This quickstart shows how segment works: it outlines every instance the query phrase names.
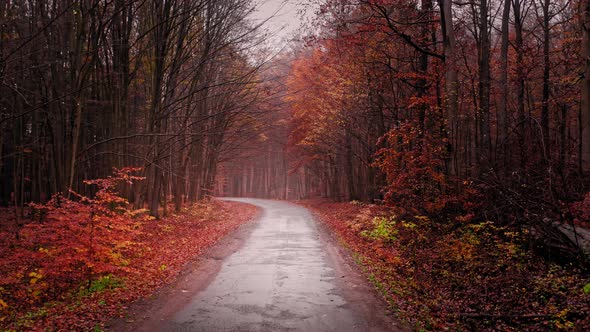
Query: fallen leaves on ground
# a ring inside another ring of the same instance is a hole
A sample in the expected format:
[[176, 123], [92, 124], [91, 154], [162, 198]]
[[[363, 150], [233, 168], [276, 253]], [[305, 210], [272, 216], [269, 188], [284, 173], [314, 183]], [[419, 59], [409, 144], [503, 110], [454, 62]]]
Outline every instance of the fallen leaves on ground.
[[425, 216], [399, 217], [386, 207], [355, 202], [337, 204], [318, 199], [299, 202], [312, 210], [350, 251], [367, 276], [390, 305], [397, 318], [404, 320], [419, 330], [488, 330], [516, 331], [527, 330], [590, 330], [590, 291], [585, 291], [590, 282], [587, 274], [570, 265], [556, 264], [535, 254], [524, 233], [498, 226], [490, 221], [479, 223], [433, 221]]
[[[31, 222], [20, 229], [18, 240], [12, 231], [0, 229], [0, 285], [0, 330], [57, 331], [76, 331], [101, 330], [105, 321], [111, 317], [122, 315], [129, 304], [154, 292], [157, 288], [174, 280], [185, 265], [230, 232], [253, 217], [257, 210], [254, 206], [239, 203], [212, 200], [200, 202], [185, 209], [181, 213], [157, 220], [147, 217], [125, 217], [121, 215], [112, 220], [96, 220], [97, 216], [79, 210], [64, 214], [61, 207], [49, 221]], [[94, 218], [95, 226], [92, 232], [88, 226], [89, 218]], [[97, 252], [90, 259], [88, 247]], [[90, 279], [85, 271], [92, 271]]]

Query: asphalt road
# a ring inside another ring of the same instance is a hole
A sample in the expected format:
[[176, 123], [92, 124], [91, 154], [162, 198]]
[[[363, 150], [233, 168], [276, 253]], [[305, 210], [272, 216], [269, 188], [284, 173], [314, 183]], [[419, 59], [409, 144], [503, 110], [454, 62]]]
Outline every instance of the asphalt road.
[[262, 209], [262, 214], [256, 223], [234, 239], [233, 243], [222, 243], [210, 255], [208, 264], [202, 264], [184, 276], [182, 281], [163, 292], [155, 299], [142, 304], [133, 310], [135, 316], [127, 320], [127, 324], [115, 325], [115, 330], [176, 331], [394, 331], [402, 330], [386, 313], [385, 305], [356, 269], [350, 259], [322, 227], [318, 225], [308, 210], [300, 206], [286, 202], [256, 199], [234, 198], [228, 199], [256, 205]]

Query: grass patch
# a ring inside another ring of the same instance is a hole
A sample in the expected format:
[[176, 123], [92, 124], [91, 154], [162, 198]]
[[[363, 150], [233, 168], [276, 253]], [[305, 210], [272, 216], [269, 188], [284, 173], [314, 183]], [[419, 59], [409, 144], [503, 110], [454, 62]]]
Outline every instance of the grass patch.
[[88, 287], [81, 287], [81, 288], [78, 294], [80, 297], [84, 297], [89, 296], [95, 293], [100, 293], [106, 291], [111, 291], [115, 289], [124, 287], [124, 283], [122, 279], [115, 276], [111, 274], [109, 274], [92, 281]]

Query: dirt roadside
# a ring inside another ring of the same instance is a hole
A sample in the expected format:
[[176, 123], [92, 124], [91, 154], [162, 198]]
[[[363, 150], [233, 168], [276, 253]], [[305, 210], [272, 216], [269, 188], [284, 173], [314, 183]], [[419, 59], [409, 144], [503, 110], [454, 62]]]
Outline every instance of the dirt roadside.
[[126, 312], [125, 317], [116, 318], [108, 322], [105, 326], [105, 331], [153, 331], [153, 327], [166, 318], [171, 316], [188, 304], [194, 296], [208, 286], [220, 270], [224, 259], [240, 249], [251, 233], [256, 227], [262, 212], [259, 208], [252, 221], [242, 225], [235, 231], [222, 239], [193, 261], [189, 262], [173, 283], [163, 286], [148, 298], [141, 299], [130, 305]]

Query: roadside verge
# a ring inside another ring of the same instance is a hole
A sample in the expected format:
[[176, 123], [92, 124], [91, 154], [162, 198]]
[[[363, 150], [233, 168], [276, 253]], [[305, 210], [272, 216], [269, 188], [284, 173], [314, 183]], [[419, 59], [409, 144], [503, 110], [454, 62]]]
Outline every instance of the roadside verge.
[[[69, 265], [62, 268], [50, 262], [62, 263], [65, 258], [52, 254], [61, 249], [56, 245], [68, 245], [55, 240], [41, 246], [32, 242], [35, 238], [30, 236], [26, 238], [32, 243], [30, 249], [22, 245], [8, 247], [4, 257], [16, 261], [4, 267], [0, 276], [0, 294], [4, 297], [0, 315], [0, 330], [20, 330], [37, 331], [54, 330], [101, 331], [111, 317], [125, 317], [127, 308], [133, 302], [151, 295], [163, 286], [176, 281], [189, 264], [194, 262], [208, 249], [241, 226], [254, 218], [258, 210], [255, 206], [240, 203], [213, 200], [199, 203], [185, 209], [181, 213], [158, 220], [144, 220], [131, 222], [123, 227], [115, 223], [104, 222], [104, 227], [95, 230], [91, 240], [107, 244], [94, 261], [98, 261], [105, 266], [103, 273], [94, 275], [88, 281], [72, 279], [75, 271], [70, 269]], [[20, 254], [30, 252], [38, 256], [46, 255], [46, 259], [32, 260], [17, 260]], [[74, 286], [57, 291], [50, 285], [65, 281]], [[44, 235], [52, 224], [46, 223], [35, 227], [43, 227]], [[31, 225], [23, 234], [35, 234]], [[13, 255], [7, 250], [14, 250]]]

